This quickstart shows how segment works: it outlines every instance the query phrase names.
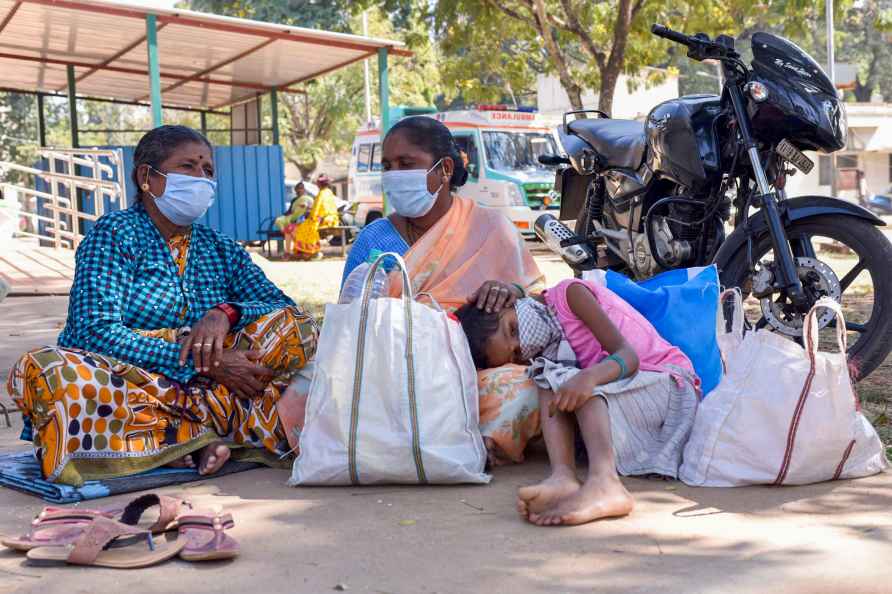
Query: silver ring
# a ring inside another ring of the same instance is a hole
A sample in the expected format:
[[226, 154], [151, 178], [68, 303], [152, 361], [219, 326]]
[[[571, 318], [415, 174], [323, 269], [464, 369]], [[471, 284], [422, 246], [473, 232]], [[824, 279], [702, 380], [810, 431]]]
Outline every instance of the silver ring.
[[212, 344], [210, 343], [202, 343], [202, 348], [205, 350], [209, 350], [212, 348]]
[[193, 343], [193, 347], [195, 350], [195, 348], [199, 349], [203, 347], [203, 343]]

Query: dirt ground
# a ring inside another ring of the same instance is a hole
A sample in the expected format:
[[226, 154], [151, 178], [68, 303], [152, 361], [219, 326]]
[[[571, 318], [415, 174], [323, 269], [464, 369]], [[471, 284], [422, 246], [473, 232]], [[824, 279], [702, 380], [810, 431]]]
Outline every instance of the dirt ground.
[[[520, 521], [513, 508], [516, 488], [542, 478], [548, 466], [543, 450], [536, 447], [525, 464], [496, 469], [490, 486], [460, 487], [288, 488], [286, 471], [263, 469], [195, 483], [179, 489], [202, 507], [221, 506], [234, 514], [236, 525], [231, 534], [241, 542], [242, 555], [233, 562], [191, 564], [178, 560], [145, 570], [123, 571], [68, 567], [52, 568], [29, 566], [18, 553], [0, 551], [0, 594], [21, 593], [190, 592], [321, 593], [339, 591], [382, 593], [534, 592], [819, 594], [824, 593], [889, 593], [892, 549], [892, 472], [861, 480], [788, 488], [694, 489], [677, 482], [623, 479], [635, 497], [637, 508], [629, 518], [573, 528], [537, 528]], [[67, 299], [62, 297], [10, 298], [0, 304], [0, 382], [19, 353], [55, 339], [65, 319]], [[263, 263], [269, 275], [294, 297], [319, 313], [324, 302], [334, 300], [342, 262], [328, 260], [303, 264]], [[21, 533], [44, 503], [37, 498], [0, 488], [0, 533]], [[892, 362], [858, 387], [877, 421], [888, 397]], [[27, 446], [18, 439], [20, 420], [13, 418], [14, 427], [5, 428], [0, 417], [0, 452], [20, 451]], [[550, 283], [568, 274], [567, 268], [553, 257], [539, 257]], [[114, 498], [125, 502], [135, 495]]]

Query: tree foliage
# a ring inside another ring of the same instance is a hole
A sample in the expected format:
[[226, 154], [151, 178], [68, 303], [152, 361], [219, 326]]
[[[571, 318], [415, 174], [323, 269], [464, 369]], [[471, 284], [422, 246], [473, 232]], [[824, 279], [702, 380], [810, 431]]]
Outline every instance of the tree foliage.
[[[580, 108], [583, 89], [599, 90], [599, 109], [610, 113], [616, 84], [621, 73], [638, 74], [646, 66], [672, 66], [682, 71], [682, 88], [714, 91], [717, 85], [712, 67], [688, 62], [683, 49], [651, 35], [649, 26], [658, 22], [687, 33], [728, 34], [746, 42], [756, 30], [770, 31], [789, 37], [812, 54], [819, 62], [826, 63], [824, 16], [824, 3], [811, 0], [700, 0], [686, 4], [652, 0], [438, 0], [433, 8], [433, 22], [448, 64], [444, 71], [445, 80], [473, 98], [492, 99], [533, 92], [536, 75], [544, 73], [558, 77], [574, 108]], [[892, 28], [891, 0], [836, 0], [837, 62], [854, 61], [861, 67], [856, 95], [863, 98], [892, 78], [892, 49], [885, 32]]]
[[[323, 2], [312, 0], [192, 0], [191, 7], [200, 10], [291, 25], [355, 33], [362, 33], [360, 13], [369, 10], [369, 36], [403, 40], [415, 54], [412, 58], [390, 58], [390, 100], [392, 104], [432, 104], [438, 97], [442, 99], [436, 49], [432, 44], [425, 23], [418, 17], [424, 14], [420, 5], [407, 0], [362, 1], [338, 0]], [[365, 120], [364, 95], [364, 74], [361, 62], [304, 84], [305, 94], [280, 93], [280, 111], [286, 156], [306, 178], [316, 169], [325, 156], [341, 152], [350, 146], [356, 130]], [[377, 60], [371, 59], [370, 70], [373, 115], [378, 113]]]
[[853, 93], [856, 101], [869, 102], [875, 92], [881, 93], [886, 101], [892, 101], [892, 0], [862, 0], [846, 11], [842, 24], [842, 45], [840, 54], [845, 60], [855, 63], [858, 67]]

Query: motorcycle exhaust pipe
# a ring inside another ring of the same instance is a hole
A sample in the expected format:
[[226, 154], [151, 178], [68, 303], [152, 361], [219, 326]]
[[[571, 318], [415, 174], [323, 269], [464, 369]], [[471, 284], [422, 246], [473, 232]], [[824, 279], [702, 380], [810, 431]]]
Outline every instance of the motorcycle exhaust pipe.
[[546, 245], [552, 251], [563, 259], [573, 270], [588, 270], [594, 268], [597, 261], [596, 255], [592, 249], [584, 240], [565, 225], [552, 214], [544, 214], [537, 218], [534, 224], [534, 230], [536, 234]]

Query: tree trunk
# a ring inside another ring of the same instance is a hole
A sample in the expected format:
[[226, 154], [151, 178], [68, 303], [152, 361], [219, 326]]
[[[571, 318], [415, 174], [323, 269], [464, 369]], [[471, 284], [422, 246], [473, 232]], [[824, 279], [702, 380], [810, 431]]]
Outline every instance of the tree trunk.
[[567, 94], [571, 105], [574, 110], [583, 110], [582, 99], [582, 87], [574, 81], [568, 64], [554, 37], [553, 27], [548, 22], [544, 0], [534, 0], [533, 5], [536, 28], [547, 52], [558, 72], [559, 79], [563, 88]]
[[601, 90], [599, 96], [599, 109], [608, 115], [612, 115], [612, 108], [615, 90], [619, 77], [624, 65], [626, 48], [633, 18], [633, 0], [620, 0], [617, 9], [617, 14], [614, 29], [613, 41], [610, 54], [606, 64], [601, 70]]
[[612, 116], [612, 108], [615, 91], [618, 82], [620, 71], [614, 68], [613, 69], [609, 66], [601, 71], [601, 85], [600, 89], [598, 109], [609, 116]]
[[864, 84], [860, 81], [860, 76], [855, 77], [855, 85], [853, 91], [855, 97], [858, 102], [866, 103], [870, 102], [874, 89], [874, 87], [868, 83]]

